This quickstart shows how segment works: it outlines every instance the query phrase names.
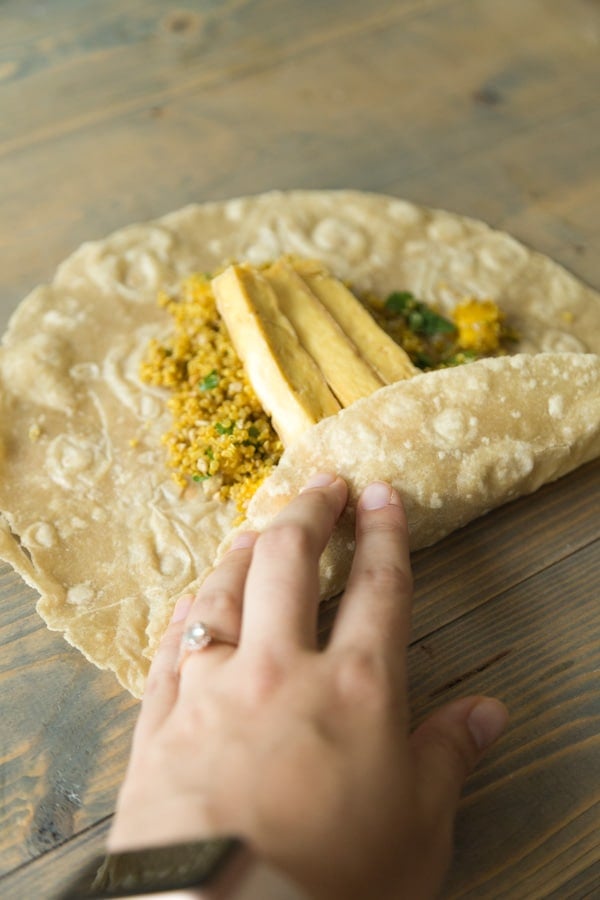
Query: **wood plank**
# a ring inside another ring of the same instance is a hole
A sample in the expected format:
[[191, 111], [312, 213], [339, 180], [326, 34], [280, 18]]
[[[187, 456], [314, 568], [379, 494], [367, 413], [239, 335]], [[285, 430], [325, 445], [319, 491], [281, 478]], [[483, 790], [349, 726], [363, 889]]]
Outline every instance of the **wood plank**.
[[420, 638], [452, 621], [590, 543], [600, 538], [599, 494], [600, 474], [600, 459], [527, 496], [506, 505], [473, 522], [434, 546], [414, 554], [415, 600], [413, 638]]
[[[598, 514], [598, 485], [600, 481], [600, 459], [527, 496], [505, 505], [476, 520], [433, 546], [417, 552], [412, 557], [414, 580], [413, 640], [422, 640], [430, 633], [456, 620], [586, 545], [600, 538], [600, 518]], [[324, 604], [321, 613], [321, 629], [325, 634], [332, 625], [337, 604], [335, 599]]]
[[419, 721], [435, 707], [454, 697], [480, 692], [501, 697], [513, 712], [509, 730], [469, 781], [457, 824], [455, 864], [444, 896], [451, 898], [528, 900], [560, 891], [588, 868], [590, 880], [600, 860], [600, 845], [597, 826], [600, 819], [600, 690], [597, 674], [600, 664], [600, 625], [597, 612], [597, 586], [600, 573], [600, 541], [596, 541], [501, 595], [470, 614], [410, 647], [409, 672], [415, 721]]
[[34, 611], [35, 593], [21, 583], [7, 565], [0, 565], [0, 644], [2, 651], [0, 674], [0, 692], [3, 700], [0, 757], [2, 768], [2, 805], [0, 809], [0, 873], [4, 873], [42, 854], [113, 812], [117, 790], [125, 771], [131, 732], [139, 703], [123, 691], [112, 676], [93, 667], [59, 635], [50, 633]]
[[[191, 59], [172, 49], [169, 35], [162, 35], [156, 3], [149, 14], [159, 35], [149, 49], [149, 24], [135, 26], [136, 15], [145, 18], [138, 3], [120, 25], [136, 44], [136, 53], [120, 34], [117, 12], [112, 23], [87, 26], [108, 29], [108, 36], [82, 39], [80, 54], [52, 79], [52, 70], [33, 77], [28, 98], [26, 75], [3, 94], [1, 118], [15, 130], [26, 108], [31, 122], [43, 91], [55, 98], [44, 138], [23, 135], [19, 149], [0, 161], [3, 209], [10, 228], [0, 229], [0, 260], [7, 284], [6, 305], [14, 306], [26, 288], [50, 276], [55, 265], [84, 239], [102, 235], [117, 226], [164, 212], [195, 199], [223, 197], [281, 186], [346, 186], [391, 191], [419, 201], [477, 215], [503, 226], [508, 220], [516, 233], [552, 252], [590, 279], [600, 281], [597, 257], [571, 247], [585, 247], [585, 230], [565, 222], [571, 241], [544, 231], [557, 228], [569, 212], [568, 197], [580, 196], [580, 210], [596, 173], [593, 150], [600, 129], [593, 129], [598, 78], [595, 48], [585, 28], [591, 13], [583, 0], [549, 10], [542, 1], [502, 5], [459, 0], [450, 4], [408, 4], [409, 17], [393, 19], [393, 5], [378, 4], [379, 18], [352, 18], [352, 26], [335, 21], [336, 3], [326, 19], [309, 17], [294, 4], [295, 16], [268, 18], [269, 5], [258, 4], [249, 19], [236, 12]], [[225, 74], [225, 61], [236, 53], [243, 58], [272, 60], [262, 68]], [[107, 118], [76, 119], [70, 131], [51, 125], [65, 116], [85, 116], [91, 107]], [[264, 17], [270, 23], [260, 36], [239, 45], [242, 24], [250, 31]], [[121, 65], [93, 49], [113, 40]], [[195, 66], [209, 81], [189, 84], [179, 76]], [[528, 34], [541, 31], [531, 60]], [[121, 109], [113, 97], [117, 93], [136, 105]], [[512, 41], [498, 41], [509, 20]], [[164, 78], [173, 86], [174, 94], [162, 96]], [[64, 169], [65, 156], [82, 163]], [[536, 158], [533, 183], [528, 159]], [[452, 63], [453, 79], [444, 76]], [[294, 37], [306, 28], [310, 36]]]
[[[100, 15], [95, 15], [95, 5], [89, 2], [72, 7], [61, 21], [48, 21], [48, 27], [34, 44], [30, 40], [14, 48], [11, 90], [5, 100], [10, 117], [0, 124], [0, 155], [11, 151], [146, 107], [149, 101], [164, 103], [180, 95], [269, 69], [314, 48], [383, 26], [432, 6], [427, 0], [420, 0], [393, 6], [383, 0], [374, 0], [366, 7], [357, 7], [353, 16], [348, 18], [343, 0], [322, 4], [296, 4], [292, 15], [280, 16], [272, 2], [246, 3], [235, 0], [218, 4], [198, 4], [185, 9], [156, 0], [130, 0], [125, 11], [118, 0], [105, 1]], [[56, 99], [52, 107], [28, 102], [40, 95], [40, 79]]]
[[92, 860], [104, 853], [106, 837], [110, 826], [109, 818], [87, 830], [34, 860], [18, 868], [0, 880], [0, 888], [4, 900], [24, 900], [24, 898], [54, 898], [67, 886], [72, 878]]

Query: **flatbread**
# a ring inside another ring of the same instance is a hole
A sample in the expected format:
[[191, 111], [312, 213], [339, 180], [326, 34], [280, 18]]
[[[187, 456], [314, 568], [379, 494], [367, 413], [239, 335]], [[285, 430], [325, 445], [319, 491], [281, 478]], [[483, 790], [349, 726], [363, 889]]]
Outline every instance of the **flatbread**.
[[[348, 576], [354, 544], [354, 512], [358, 495], [375, 477], [391, 483], [400, 491], [407, 513], [412, 551], [428, 546], [492, 508], [533, 491], [600, 455], [600, 358], [594, 354], [547, 354], [483, 359], [466, 366], [423, 374], [381, 389], [313, 427], [285, 451], [276, 469], [252, 497], [243, 527], [261, 531], [314, 473], [335, 470], [349, 483], [350, 500], [323, 557], [321, 568], [321, 597], [326, 600], [341, 591]], [[219, 558], [232, 540], [230, 534], [218, 552]]]
[[[121, 683], [137, 696], [141, 695], [148, 667], [178, 594], [200, 581], [236, 515], [231, 505], [213, 500], [200, 485], [191, 485], [182, 498], [166, 467], [160, 437], [169, 424], [163, 392], [138, 381], [138, 365], [149, 339], [171, 328], [166, 311], [155, 304], [158, 290], [172, 291], [192, 271], [210, 271], [231, 260], [268, 261], [286, 253], [320, 260], [337, 276], [352, 283], [357, 291], [409, 290], [447, 312], [467, 295], [497, 300], [521, 336], [515, 350], [524, 353], [600, 353], [600, 296], [552, 261], [482, 223], [441, 211], [421, 208], [394, 198], [348, 191], [294, 191], [187, 207], [153, 222], [125, 228], [100, 241], [85, 244], [59, 267], [52, 284], [35, 289], [14, 314], [0, 349], [0, 553], [40, 594], [38, 609], [50, 628], [59, 630], [96, 665], [113, 670]], [[564, 437], [565, 455], [579, 464], [595, 444], [573, 424], [573, 434]], [[474, 516], [530, 486], [520, 482], [508, 490], [487, 494], [469, 508]], [[425, 384], [470, 377], [449, 371], [418, 376], [410, 392]], [[536, 468], [535, 485], [566, 470], [564, 460], [557, 468]], [[422, 504], [423, 514], [438, 521], [448, 501], [439, 493], [440, 507]], [[374, 455], [372, 475], [386, 477]]]

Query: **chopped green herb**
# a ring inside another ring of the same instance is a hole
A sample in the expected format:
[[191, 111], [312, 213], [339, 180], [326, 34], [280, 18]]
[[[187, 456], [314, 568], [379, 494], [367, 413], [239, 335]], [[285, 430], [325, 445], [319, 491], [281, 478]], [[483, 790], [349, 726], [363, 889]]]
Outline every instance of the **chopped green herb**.
[[423, 353], [417, 353], [413, 358], [413, 363], [420, 369], [425, 370], [433, 368], [435, 364], [432, 358]]
[[402, 314], [412, 307], [412, 304], [417, 301], [413, 294], [407, 291], [403, 291], [399, 292], [394, 292], [388, 296], [385, 302], [385, 308], [391, 312]]
[[248, 429], [248, 433], [251, 438], [258, 438], [260, 433], [258, 428], [254, 427], [256, 426], [251, 425]]
[[409, 291], [391, 293], [385, 303], [385, 309], [390, 312], [402, 315], [405, 319], [409, 327], [414, 333], [430, 336], [453, 333], [456, 331], [456, 326], [450, 321], [434, 311], [424, 303], [418, 300]]
[[209, 475], [193, 475], [191, 479], [195, 482], [202, 482], [206, 480], [212, 476]]
[[479, 356], [475, 351], [466, 349], [465, 350], [461, 350], [447, 359], [447, 365], [452, 366], [460, 365], [477, 360]]
[[218, 434], [223, 435], [232, 435], [235, 425], [233, 422], [226, 426], [219, 422], [215, 423], [215, 429]]
[[215, 368], [199, 382], [198, 386], [200, 390], [205, 391], [214, 389], [219, 383], [219, 376]]

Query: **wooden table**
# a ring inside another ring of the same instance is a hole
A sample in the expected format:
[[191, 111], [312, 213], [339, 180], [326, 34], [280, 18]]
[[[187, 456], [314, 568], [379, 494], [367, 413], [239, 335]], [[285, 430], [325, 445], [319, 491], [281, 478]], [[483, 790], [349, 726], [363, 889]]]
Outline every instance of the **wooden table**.
[[[486, 219], [556, 259], [599, 288], [600, 188], [600, 7], [590, 0], [372, 0], [368, 3], [237, 0], [180, 3], [143, 0], [5, 0], [0, 11], [0, 271], [3, 279], [0, 326], [21, 298], [84, 239], [100, 237], [116, 227], [198, 201], [286, 187], [348, 187], [380, 191]], [[509, 504], [415, 557], [417, 596], [410, 660], [415, 721], [446, 699], [476, 690], [501, 696], [512, 710], [512, 727], [469, 781], [458, 819], [455, 861], [444, 893], [445, 898], [588, 898], [600, 896], [600, 655], [599, 464], [591, 464], [531, 497]], [[102, 846], [125, 765], [137, 704], [108, 674], [99, 672], [41, 623], [34, 610], [35, 596], [5, 565], [0, 564], [2, 814], [0, 836], [2, 898], [50, 898], [68, 874]]]

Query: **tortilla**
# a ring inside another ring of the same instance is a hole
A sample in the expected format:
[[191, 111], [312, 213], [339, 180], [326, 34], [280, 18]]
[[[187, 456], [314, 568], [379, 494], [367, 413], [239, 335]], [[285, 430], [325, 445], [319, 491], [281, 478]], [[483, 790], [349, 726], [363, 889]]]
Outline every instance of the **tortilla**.
[[[311, 428], [285, 451], [277, 467], [252, 498], [243, 527], [260, 532], [298, 492], [311, 475], [319, 471], [337, 471], [349, 484], [350, 500], [323, 557], [321, 568], [321, 599], [332, 597], [342, 590], [348, 576], [354, 545], [354, 512], [358, 495], [375, 477], [391, 483], [400, 491], [407, 514], [412, 551], [428, 546], [496, 506], [530, 492], [600, 455], [600, 357], [589, 354], [549, 354], [483, 359], [466, 366], [424, 374], [381, 389]], [[219, 558], [232, 540], [230, 535], [218, 552]]]
[[[184, 276], [195, 271], [211, 271], [230, 260], [269, 261], [285, 253], [318, 260], [359, 291], [409, 290], [447, 312], [466, 295], [494, 298], [522, 337], [516, 350], [522, 353], [558, 352], [567, 356], [541, 358], [572, 382], [581, 360], [593, 370], [600, 352], [600, 297], [557, 264], [484, 224], [449, 213], [421, 208], [394, 198], [346, 191], [295, 191], [188, 207], [151, 223], [127, 227], [98, 242], [85, 244], [60, 266], [52, 283], [35, 289], [14, 314], [0, 350], [0, 554], [41, 594], [37, 609], [51, 629], [59, 630], [96, 665], [113, 670], [121, 683], [138, 697], [142, 692], [147, 669], [177, 596], [200, 581], [236, 515], [232, 506], [212, 499], [203, 485], [191, 484], [182, 497], [165, 465], [160, 436], [169, 427], [163, 392], [139, 382], [138, 365], [149, 339], [169, 329], [168, 314], [155, 303], [158, 290], [173, 291]], [[592, 371], [589, 384], [573, 396], [558, 390], [559, 373], [548, 383], [547, 410], [562, 402], [573, 432], [562, 434], [562, 453], [536, 448], [530, 475], [477, 496], [476, 479], [484, 458], [473, 456], [470, 517], [558, 475], [600, 451], [583, 418], [598, 426], [598, 408], [586, 406], [598, 384]], [[487, 373], [498, 395], [509, 372], [511, 393], [520, 381], [508, 360], [417, 376], [404, 402], [400, 386], [384, 388], [366, 402], [377, 403], [383, 423], [389, 398], [398, 390], [398, 410], [417, 392], [441, 389], [448, 378], [458, 392], [475, 371]], [[443, 491], [414, 507], [412, 520], [445, 521], [448, 497]], [[543, 408], [544, 392], [524, 393], [520, 419], [506, 418], [506, 425], [518, 430], [534, 400]], [[396, 443], [397, 428], [390, 426], [390, 456], [402, 470], [406, 446]], [[492, 437], [482, 477], [490, 478], [494, 454], [504, 454], [506, 445]], [[314, 427], [321, 446], [328, 433], [337, 447], [336, 418]], [[272, 490], [289, 490], [289, 464], [273, 475]], [[346, 423], [361, 415], [352, 406], [338, 415], [343, 441], [347, 441]], [[391, 474], [374, 449], [370, 478]], [[432, 523], [418, 526], [434, 541], [441, 534]], [[487, 420], [479, 416], [478, 437], [483, 445]], [[363, 470], [352, 478], [357, 490], [368, 473]], [[469, 427], [467, 411], [460, 407], [459, 417]], [[311, 431], [301, 446], [310, 450]], [[450, 414], [445, 426], [454, 433]]]

